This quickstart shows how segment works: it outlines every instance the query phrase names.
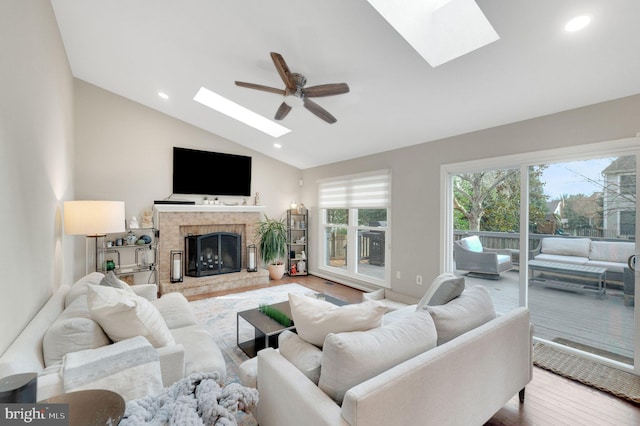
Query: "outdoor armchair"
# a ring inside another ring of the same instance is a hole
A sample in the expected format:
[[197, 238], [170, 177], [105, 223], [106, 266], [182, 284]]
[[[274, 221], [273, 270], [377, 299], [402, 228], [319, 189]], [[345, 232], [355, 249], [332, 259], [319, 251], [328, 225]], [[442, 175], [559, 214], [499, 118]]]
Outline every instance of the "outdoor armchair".
[[454, 256], [457, 270], [468, 271], [469, 275], [482, 278], [499, 279], [501, 272], [507, 271], [513, 268], [510, 251], [506, 250], [492, 249], [483, 247], [481, 242], [478, 236], [470, 236], [454, 242]]

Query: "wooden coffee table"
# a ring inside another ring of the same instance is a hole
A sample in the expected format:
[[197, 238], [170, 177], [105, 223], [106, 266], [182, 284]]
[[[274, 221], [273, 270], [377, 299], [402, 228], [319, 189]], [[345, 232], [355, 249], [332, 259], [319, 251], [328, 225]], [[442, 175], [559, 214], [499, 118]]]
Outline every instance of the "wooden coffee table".
[[[295, 330], [295, 325], [286, 327], [261, 312], [259, 308], [255, 308], [237, 313], [237, 345], [249, 357], [255, 357], [258, 351], [267, 347], [278, 348], [278, 335], [286, 330]], [[249, 323], [254, 329], [254, 338], [240, 342], [240, 321], [241, 319]], [[271, 306], [286, 314], [290, 318], [292, 318], [290, 306], [288, 301], [283, 301], [269, 306]], [[317, 297], [339, 306], [349, 304], [347, 302], [328, 295], [319, 294]]]

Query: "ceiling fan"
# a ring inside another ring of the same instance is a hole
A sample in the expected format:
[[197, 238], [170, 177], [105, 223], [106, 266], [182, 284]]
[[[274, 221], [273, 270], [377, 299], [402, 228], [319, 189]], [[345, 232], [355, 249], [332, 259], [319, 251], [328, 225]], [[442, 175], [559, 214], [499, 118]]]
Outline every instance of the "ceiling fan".
[[270, 54], [277, 70], [285, 85], [285, 89], [280, 89], [252, 83], [237, 81], [234, 82], [238, 86], [279, 94], [286, 97], [278, 109], [274, 117], [277, 121], [285, 118], [292, 108], [292, 106], [303, 106], [318, 117], [331, 124], [338, 120], [327, 111], [309, 98], [338, 95], [349, 92], [349, 86], [345, 83], [327, 84], [309, 87], [305, 88], [306, 79], [303, 75], [291, 72], [282, 56], [272, 51]]

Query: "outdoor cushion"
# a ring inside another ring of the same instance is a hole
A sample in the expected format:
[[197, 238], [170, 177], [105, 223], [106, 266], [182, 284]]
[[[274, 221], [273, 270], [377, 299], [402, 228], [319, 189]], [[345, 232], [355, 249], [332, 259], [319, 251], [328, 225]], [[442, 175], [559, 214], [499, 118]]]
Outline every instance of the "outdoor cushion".
[[112, 341], [117, 342], [140, 335], [146, 338], [156, 348], [175, 344], [174, 339], [159, 311], [146, 299], [119, 289], [99, 285], [89, 284], [87, 293], [89, 309], [92, 317], [102, 328]]
[[543, 238], [541, 244], [541, 253], [570, 256], [589, 257], [591, 245], [591, 239], [587, 238]]
[[433, 318], [437, 332], [439, 346], [468, 331], [473, 329], [491, 320], [496, 318], [494, 306], [489, 293], [485, 287], [480, 285], [476, 285], [466, 290], [457, 298], [442, 306], [426, 306], [426, 310], [430, 313]]
[[591, 251], [589, 257], [590, 260], [602, 261], [620, 263], [626, 264], [629, 257], [635, 254], [635, 244], [632, 242], [620, 242], [598, 241], [593, 241], [591, 245]]
[[582, 265], [590, 260], [586, 257], [571, 256], [548, 254], [540, 254], [535, 256], [535, 260], [563, 263]]
[[482, 244], [479, 238], [479, 237], [474, 235], [469, 237], [463, 238], [460, 241], [461, 245], [466, 249], [473, 252], [483, 252], [483, 249]]
[[366, 331], [337, 333], [332, 333], [327, 336], [323, 350], [321, 371], [318, 386], [337, 403], [341, 404], [346, 392], [354, 386], [376, 376], [382, 372], [434, 347], [437, 339], [435, 326], [430, 315], [423, 311], [415, 311], [411, 316], [394, 323]]
[[623, 274], [626, 263], [622, 263], [590, 260], [583, 265], [585, 266], [607, 268], [607, 273], [611, 272], [611, 273], [615, 272], [616, 273]]
[[306, 341], [318, 347], [322, 347], [326, 336], [330, 333], [336, 333], [346, 331], [367, 330], [381, 325], [382, 317], [386, 311], [386, 307], [378, 301], [368, 301], [356, 304], [337, 306], [329, 302], [302, 295], [290, 293], [289, 300], [292, 316], [298, 335]]

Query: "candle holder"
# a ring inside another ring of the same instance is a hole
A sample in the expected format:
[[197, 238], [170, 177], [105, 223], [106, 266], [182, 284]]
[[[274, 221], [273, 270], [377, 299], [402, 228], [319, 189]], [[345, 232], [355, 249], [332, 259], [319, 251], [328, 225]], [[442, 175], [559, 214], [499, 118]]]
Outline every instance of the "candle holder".
[[257, 267], [257, 249], [256, 245], [247, 245], [247, 271], [250, 272], [257, 272], [258, 268]]
[[182, 269], [183, 261], [183, 250], [170, 250], [170, 282], [174, 283], [179, 282], [183, 282], [183, 267]]

